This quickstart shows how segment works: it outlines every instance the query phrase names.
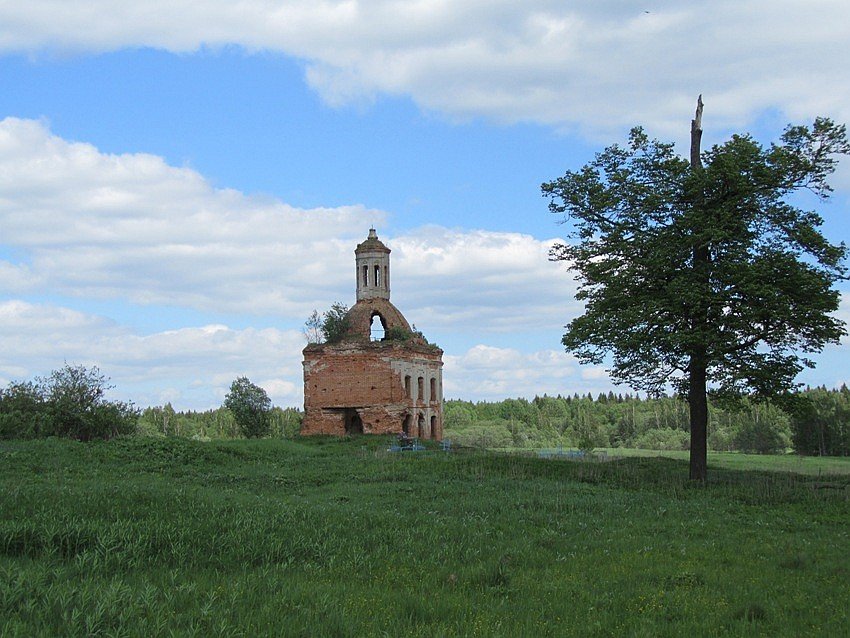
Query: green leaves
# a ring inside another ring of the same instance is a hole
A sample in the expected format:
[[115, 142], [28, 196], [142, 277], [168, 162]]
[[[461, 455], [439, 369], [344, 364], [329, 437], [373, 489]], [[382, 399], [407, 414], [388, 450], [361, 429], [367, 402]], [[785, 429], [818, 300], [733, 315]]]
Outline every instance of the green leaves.
[[837, 155], [850, 153], [845, 128], [819, 117], [812, 127], [788, 127], [779, 142], [765, 149], [749, 135], [738, 135], [702, 154], [703, 168], [692, 170], [686, 160], [674, 154], [672, 145], [649, 139], [639, 127], [631, 131], [627, 149], [613, 144], [585, 166], [541, 186], [551, 212], [561, 214], [571, 226], [571, 243], [553, 247], [550, 258], [567, 261], [579, 280], [578, 298], [586, 302], [585, 314], [570, 323], [562, 344], [585, 362], [598, 363], [612, 356], [612, 377], [653, 393], [671, 385], [682, 393], [687, 387], [687, 371], [694, 353], [705, 351], [710, 383], [728, 391], [773, 394], [793, 389], [796, 372], [809, 363], [801, 354], [818, 351], [844, 334], [844, 325], [830, 315], [839, 302], [831, 284], [846, 275], [846, 246], [832, 244], [820, 233], [821, 215], [796, 207], [787, 196], [804, 188], [823, 198], [830, 192], [826, 179], [834, 169]]
[[343, 338], [349, 328], [349, 322], [347, 314], [349, 309], [345, 304], [338, 302], [332, 305], [330, 309], [324, 313], [321, 329], [326, 342], [331, 343], [337, 342]]
[[0, 438], [38, 438], [50, 436], [61, 436], [84, 441], [95, 439], [108, 439], [118, 435], [135, 433], [139, 411], [132, 404], [106, 400], [105, 393], [110, 389], [109, 380], [97, 367], [65, 364], [62, 368], [55, 370], [46, 378], [37, 378], [31, 382], [13, 382], [5, 389], [0, 391]]
[[264, 389], [254, 384], [246, 377], [238, 377], [231, 385], [230, 392], [225, 396], [224, 406], [231, 411], [243, 435], [247, 438], [257, 438], [265, 436], [269, 433], [271, 402]]

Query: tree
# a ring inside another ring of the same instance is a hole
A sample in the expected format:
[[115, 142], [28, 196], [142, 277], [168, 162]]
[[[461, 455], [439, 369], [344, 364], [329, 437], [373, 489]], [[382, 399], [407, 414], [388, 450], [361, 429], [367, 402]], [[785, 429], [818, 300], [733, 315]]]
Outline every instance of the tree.
[[10, 383], [8, 387], [0, 390], [0, 439], [9, 439], [16, 438], [25, 439], [38, 438], [49, 435], [49, 417], [42, 387], [37, 383], [30, 381]]
[[322, 316], [314, 309], [306, 321], [302, 331], [308, 343], [313, 344], [321, 343], [324, 341], [323, 322]]
[[52, 422], [52, 427], [54, 435], [71, 437], [83, 441], [95, 439], [108, 439], [121, 434], [129, 434], [135, 431], [140, 410], [128, 403], [108, 401], [105, 397], [107, 391], [113, 388], [109, 383], [109, 379], [95, 366], [89, 367], [65, 364], [62, 368], [53, 371], [49, 377], [41, 383], [45, 392], [45, 399]]
[[35, 438], [51, 436], [61, 436], [87, 441], [94, 439], [108, 439], [118, 435], [135, 433], [139, 412], [132, 404], [106, 400], [105, 395], [110, 388], [109, 379], [97, 368], [65, 364], [62, 368], [55, 370], [46, 379], [38, 378], [31, 382], [11, 383], [6, 390], [0, 390], [0, 438]]
[[245, 438], [259, 438], [267, 435], [270, 428], [270, 420], [271, 402], [265, 390], [254, 384], [246, 377], [238, 377], [231, 385], [229, 393], [225, 397], [224, 406], [232, 412], [235, 420]]
[[575, 224], [570, 236], [577, 242], [553, 246], [550, 258], [568, 262], [579, 283], [578, 299], [586, 301], [585, 314], [571, 321], [561, 342], [583, 362], [601, 363], [611, 354], [611, 378], [657, 395], [670, 385], [688, 399], [690, 416], [690, 478], [705, 481], [708, 411], [707, 390], [729, 398], [750, 392], [756, 398], [789, 396], [798, 371], [814, 364], [803, 354], [817, 352], [844, 334], [844, 324], [829, 314], [838, 307], [839, 295], [831, 286], [846, 275], [846, 246], [830, 244], [819, 230], [823, 218], [817, 213], [800, 209], [789, 197], [798, 191], [810, 191], [823, 201], [831, 192], [826, 178], [834, 171], [837, 155], [850, 153], [845, 127], [819, 117], [812, 126], [788, 126], [778, 142], [765, 148], [748, 135], [734, 135], [729, 141], [700, 153], [702, 100], [692, 125], [691, 161], [675, 155], [673, 145], [649, 139], [639, 127], [631, 131], [628, 148], [611, 145], [581, 169], [542, 185], [550, 210]]
[[348, 308], [345, 304], [337, 302], [332, 305], [330, 309], [324, 313], [321, 328], [325, 341], [329, 343], [333, 343], [339, 341], [349, 329]]

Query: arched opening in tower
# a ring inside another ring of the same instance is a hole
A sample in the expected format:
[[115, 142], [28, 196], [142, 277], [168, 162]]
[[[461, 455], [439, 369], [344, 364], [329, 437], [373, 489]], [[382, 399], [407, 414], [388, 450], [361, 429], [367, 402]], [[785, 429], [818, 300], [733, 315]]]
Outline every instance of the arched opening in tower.
[[386, 323], [383, 317], [380, 314], [376, 313], [372, 316], [370, 327], [370, 341], [380, 341], [384, 339], [386, 335]]

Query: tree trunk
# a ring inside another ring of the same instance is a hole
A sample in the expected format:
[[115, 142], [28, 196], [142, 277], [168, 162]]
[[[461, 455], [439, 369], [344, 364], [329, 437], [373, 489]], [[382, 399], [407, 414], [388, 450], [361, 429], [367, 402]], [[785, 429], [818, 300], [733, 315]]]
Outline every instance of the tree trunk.
[[690, 164], [693, 171], [701, 167], [700, 150], [701, 144], [702, 128], [701, 121], [702, 119], [703, 105], [701, 94], [698, 98], [695, 117], [692, 121], [691, 128]]
[[690, 480], [705, 481], [707, 477], [707, 435], [708, 413], [706, 373], [706, 361], [703, 353], [696, 353], [691, 356], [689, 366], [689, 387], [688, 396], [690, 416], [690, 469], [689, 476]]
[[[705, 324], [708, 320], [706, 307], [707, 297], [710, 293], [709, 269], [710, 265], [710, 250], [698, 233], [694, 240], [692, 264], [700, 290], [700, 301], [697, 307], [691, 310], [692, 315], [690, 328], [695, 341], [689, 363], [689, 387], [688, 396], [690, 415], [690, 480], [705, 481], [707, 476], [707, 432], [708, 416], [707, 393], [707, 362], [706, 349], [703, 341]], [[695, 116], [691, 124], [691, 137], [690, 160], [691, 170], [696, 171], [701, 169], [700, 148], [702, 132], [702, 118], [703, 104], [701, 94], [698, 98]]]

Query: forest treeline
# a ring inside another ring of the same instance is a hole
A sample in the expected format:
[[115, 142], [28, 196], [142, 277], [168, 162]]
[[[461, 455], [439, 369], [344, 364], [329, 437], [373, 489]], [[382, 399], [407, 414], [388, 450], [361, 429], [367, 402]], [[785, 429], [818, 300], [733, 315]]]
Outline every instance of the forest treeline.
[[[690, 422], [687, 403], [676, 397], [647, 398], [611, 393], [597, 395], [547, 396], [491, 402], [448, 400], [444, 403], [444, 436], [458, 445], [491, 448], [535, 449], [560, 446], [584, 449], [615, 447], [672, 450], [688, 450]], [[231, 410], [224, 406], [204, 411], [177, 411], [169, 404], [140, 410], [131, 404], [106, 400], [108, 380], [98, 369], [67, 365], [47, 377], [25, 382], [15, 382], [0, 390], [0, 439], [18, 439], [62, 436], [84, 440], [134, 434], [185, 437], [203, 440], [257, 436], [288, 438], [299, 435], [303, 414], [299, 409], [272, 407], [264, 392], [246, 379], [235, 381], [264, 394], [262, 432], [248, 432]], [[758, 453], [782, 453], [790, 450], [809, 455], [850, 456], [850, 390], [845, 385], [835, 391], [820, 387], [798, 393], [793, 414], [784, 411], [774, 403], [743, 399], [733, 408], [717, 403], [711, 405], [708, 442], [710, 450]]]
[[[649, 399], [628, 395], [609, 393], [597, 395], [549, 396], [488, 402], [446, 400], [444, 406], [444, 436], [460, 446], [530, 449], [564, 446], [573, 448], [620, 447], [665, 450], [687, 450], [689, 445], [689, 417], [687, 403], [676, 397]], [[711, 450], [756, 453], [783, 453], [791, 449], [801, 454], [850, 456], [850, 389], [843, 385], [839, 390], [816, 388], [800, 392], [800, 408], [793, 416], [771, 403], [755, 402], [745, 398], [734, 409], [713, 404], [710, 410], [709, 443]], [[231, 412], [224, 407], [212, 410], [179, 412], [168, 405], [143, 409], [138, 423], [139, 433], [200, 438], [240, 438], [240, 432]], [[298, 434], [303, 414], [299, 409], [273, 407], [270, 413], [270, 437], [290, 437]]]
[[[142, 410], [138, 418], [137, 430], [139, 434], [150, 435], [178, 436], [203, 440], [244, 438], [240, 428], [231, 410], [225, 407], [202, 411], [176, 411], [168, 402], [163, 406], [149, 407]], [[273, 405], [268, 413], [269, 428], [268, 437], [273, 438], [291, 438], [299, 434], [303, 413], [295, 408], [281, 408]]]
[[[444, 435], [457, 444], [493, 448], [534, 448], [563, 446], [584, 449], [599, 447], [617, 447], [665, 450], [686, 450], [689, 446], [689, 414], [687, 404], [677, 397], [647, 398], [611, 393], [598, 395], [548, 396], [536, 397], [532, 400], [510, 399], [499, 402], [446, 401], [444, 408]], [[799, 394], [798, 409], [791, 415], [774, 404], [743, 399], [733, 409], [714, 403], [710, 405], [709, 448], [716, 451], [736, 451], [752, 453], [782, 453], [792, 449], [800, 454], [850, 456], [850, 390], [844, 386], [837, 390], [822, 388], [807, 389]]]

